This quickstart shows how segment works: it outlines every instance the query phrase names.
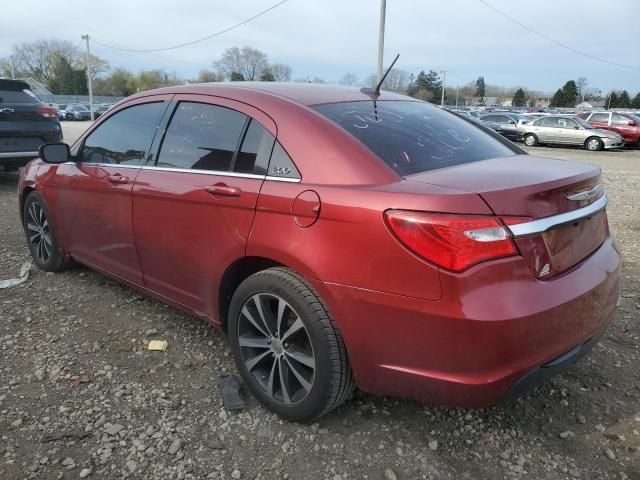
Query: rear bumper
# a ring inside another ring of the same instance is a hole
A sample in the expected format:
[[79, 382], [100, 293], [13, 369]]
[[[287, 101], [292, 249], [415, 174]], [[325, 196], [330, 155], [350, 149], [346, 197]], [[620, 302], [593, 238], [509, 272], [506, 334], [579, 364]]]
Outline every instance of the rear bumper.
[[433, 403], [476, 408], [482, 408], [514, 395], [526, 387], [546, 379], [568, 363], [558, 361], [565, 356], [578, 358], [573, 351], [587, 353], [590, 339], [597, 339], [611, 322], [619, 294], [620, 256], [609, 239], [577, 268], [549, 282], [535, 280], [521, 258], [515, 257], [478, 265], [461, 274], [442, 274], [443, 298], [439, 301], [429, 301], [332, 284], [313, 282], [327, 301], [346, 343], [350, 361], [359, 387], [371, 393], [404, 397]]

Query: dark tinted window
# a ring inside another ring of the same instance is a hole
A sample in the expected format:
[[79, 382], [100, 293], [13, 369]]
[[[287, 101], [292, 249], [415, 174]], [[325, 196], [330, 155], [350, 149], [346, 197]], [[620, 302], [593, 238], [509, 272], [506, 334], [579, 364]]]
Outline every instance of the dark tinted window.
[[296, 179], [301, 178], [300, 174], [292, 160], [280, 143], [276, 141], [274, 146], [269, 165], [269, 175], [272, 176]]
[[505, 115], [488, 115], [481, 118], [484, 121], [490, 121], [498, 123], [508, 123], [513, 120], [509, 117]]
[[36, 95], [28, 89], [16, 90], [6, 89], [2, 89], [0, 92], [0, 103], [19, 103], [30, 104], [39, 103], [40, 101]]
[[383, 101], [375, 103], [370, 101], [318, 105], [313, 108], [335, 122], [353, 135], [401, 175], [408, 175], [434, 169], [497, 157], [513, 155], [517, 152], [507, 146], [482, 129], [446, 111], [422, 102], [400, 101]]
[[234, 171], [243, 173], [247, 173], [261, 175], [266, 175], [270, 155], [273, 148], [274, 138], [260, 123], [255, 120], [251, 120], [249, 127], [247, 130], [235, 162]]
[[144, 164], [159, 121], [166, 107], [164, 101], [131, 106], [116, 113], [99, 126], [86, 139], [79, 154], [79, 160], [84, 162], [99, 163], [111, 163]]
[[173, 115], [162, 144], [157, 163], [158, 166], [191, 169], [222, 171], [229, 170], [247, 119], [246, 115], [230, 109], [213, 105], [187, 102], [181, 102]]
[[593, 113], [591, 117], [589, 119], [590, 122], [593, 122], [608, 123], [609, 119], [609, 114], [607, 113]]

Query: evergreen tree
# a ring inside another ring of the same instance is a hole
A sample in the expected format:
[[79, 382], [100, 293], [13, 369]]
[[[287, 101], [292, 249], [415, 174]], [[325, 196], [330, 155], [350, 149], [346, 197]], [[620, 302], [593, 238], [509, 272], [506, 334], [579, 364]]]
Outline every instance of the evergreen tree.
[[265, 68], [262, 72], [260, 78], [261, 81], [271, 81], [271, 82], [275, 81], [275, 78], [272, 72], [269, 68]]
[[522, 88], [519, 88], [515, 93], [515, 94], [512, 101], [512, 106], [519, 107], [525, 107], [526, 105], [526, 96]]
[[558, 89], [552, 98], [550, 105], [552, 107], [560, 107], [565, 106], [565, 102], [563, 90], [562, 89]]
[[620, 95], [616, 106], [619, 107], [626, 108], [630, 108], [631, 104], [631, 101], [629, 93], [625, 90], [623, 90]]
[[631, 102], [631, 107], [636, 109], [640, 109], [640, 91], [634, 98]]
[[571, 80], [566, 82], [562, 89], [564, 104], [559, 106], [573, 107], [577, 104], [578, 98], [578, 89], [576, 85], [575, 81]]
[[229, 76], [230, 81], [244, 81], [245, 79], [243, 75], [241, 73], [237, 72], [233, 71], [235, 72], [231, 72], [230, 77]]
[[616, 92], [614, 91], [613, 90], [609, 96], [606, 106], [607, 109], [614, 108], [618, 107], [618, 96]]
[[60, 55], [55, 60], [53, 68], [52, 77], [48, 83], [48, 86], [52, 93], [57, 94], [75, 94], [76, 89], [74, 84], [75, 78], [74, 70], [66, 57]]
[[486, 93], [485, 81], [483, 76], [479, 76], [476, 82], [476, 89], [475, 96], [478, 97], [484, 98]]

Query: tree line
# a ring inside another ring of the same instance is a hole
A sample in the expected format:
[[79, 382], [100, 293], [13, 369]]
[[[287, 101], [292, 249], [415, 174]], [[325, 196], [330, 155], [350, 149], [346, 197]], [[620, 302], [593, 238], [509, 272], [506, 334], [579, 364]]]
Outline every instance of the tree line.
[[611, 91], [608, 95], [603, 97], [599, 91], [596, 93], [586, 90], [586, 79], [581, 78], [576, 81], [572, 80], [567, 81], [562, 88], [558, 89], [553, 96], [551, 103], [551, 107], [574, 107], [582, 102], [594, 100], [604, 102], [604, 107], [608, 109], [613, 108], [640, 108], [640, 91], [632, 98], [627, 90], [617, 91]]

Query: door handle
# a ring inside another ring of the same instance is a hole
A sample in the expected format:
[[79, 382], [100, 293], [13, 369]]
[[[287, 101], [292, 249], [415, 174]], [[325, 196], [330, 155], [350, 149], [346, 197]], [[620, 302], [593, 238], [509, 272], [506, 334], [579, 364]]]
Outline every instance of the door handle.
[[129, 178], [127, 176], [123, 176], [119, 174], [114, 174], [109, 176], [108, 175], [107, 179], [110, 183], [119, 184], [126, 184], [129, 182]]
[[229, 197], [239, 197], [241, 194], [241, 189], [237, 187], [229, 186], [223, 183], [222, 183], [211, 186], [205, 187], [205, 191], [206, 191], [212, 195], [216, 196]]

